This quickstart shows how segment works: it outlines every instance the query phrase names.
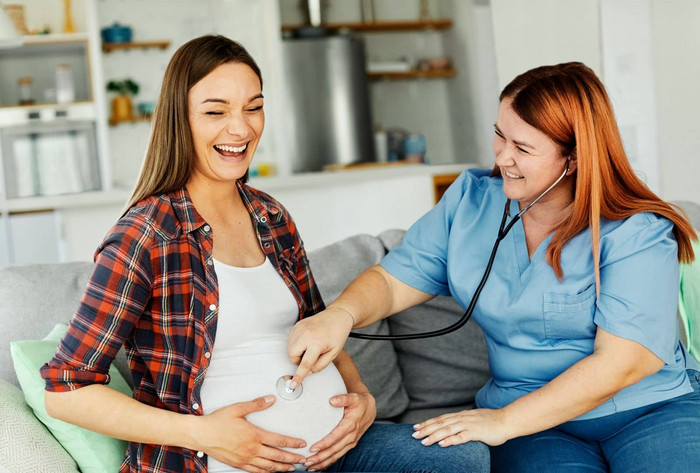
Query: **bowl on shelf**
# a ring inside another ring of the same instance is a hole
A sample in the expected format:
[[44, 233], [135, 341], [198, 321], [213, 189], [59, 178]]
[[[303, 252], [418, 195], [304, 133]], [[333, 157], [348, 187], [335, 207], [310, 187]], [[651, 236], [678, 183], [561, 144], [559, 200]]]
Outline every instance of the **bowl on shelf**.
[[104, 43], [126, 43], [131, 42], [132, 38], [132, 28], [127, 26], [123, 26], [115, 22], [114, 24], [108, 27], [102, 28], [101, 33], [102, 39]]

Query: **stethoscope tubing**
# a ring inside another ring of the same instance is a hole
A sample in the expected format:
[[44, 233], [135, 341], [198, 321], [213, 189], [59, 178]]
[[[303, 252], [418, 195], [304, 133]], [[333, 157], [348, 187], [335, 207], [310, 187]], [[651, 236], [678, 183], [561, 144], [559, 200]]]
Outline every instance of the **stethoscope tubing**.
[[467, 308], [458, 321], [451, 325], [444, 328], [432, 331], [409, 334], [395, 335], [386, 335], [370, 334], [355, 332], [350, 332], [348, 336], [352, 338], [367, 340], [383, 340], [387, 341], [410, 340], [429, 338], [441, 336], [454, 332], [464, 326], [470, 319], [475, 308], [476, 304], [490, 274], [499, 245], [522, 215], [526, 212], [549, 192], [565, 177], [569, 170], [570, 157], [568, 157], [565, 171], [539, 196], [510, 220], [506, 226], [506, 222], [511, 201], [507, 198], [497, 236], [494, 244], [489, 259], [482, 277]]

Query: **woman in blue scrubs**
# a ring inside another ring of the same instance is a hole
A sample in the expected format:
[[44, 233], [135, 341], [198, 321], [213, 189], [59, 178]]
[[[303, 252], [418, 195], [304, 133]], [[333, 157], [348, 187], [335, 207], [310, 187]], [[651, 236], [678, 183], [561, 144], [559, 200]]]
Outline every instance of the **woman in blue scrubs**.
[[578, 62], [535, 68], [515, 78], [502, 92], [494, 134], [495, 167], [492, 171], [466, 170], [445, 194], [439, 204], [410, 228], [401, 245], [357, 278], [325, 311], [301, 322], [292, 330], [288, 351], [293, 361], [300, 364], [295, 381], [326, 366], [340, 351], [349, 332], [439, 295], [452, 295], [464, 308], [470, 303], [488, 260], [504, 206], [512, 217], [544, 194], [502, 240], [489, 277], [472, 315], [483, 330], [487, 342], [492, 379], [478, 392], [475, 409], [441, 416], [416, 424], [413, 436], [426, 445], [448, 446], [479, 440], [491, 446], [492, 472], [685, 472], [697, 470], [697, 453], [700, 449], [700, 371], [679, 340], [676, 316], [679, 282], [679, 262], [693, 261], [692, 241], [698, 238], [688, 221], [648, 189], [634, 173], [626, 158], [610, 102], [602, 84], [591, 70]]

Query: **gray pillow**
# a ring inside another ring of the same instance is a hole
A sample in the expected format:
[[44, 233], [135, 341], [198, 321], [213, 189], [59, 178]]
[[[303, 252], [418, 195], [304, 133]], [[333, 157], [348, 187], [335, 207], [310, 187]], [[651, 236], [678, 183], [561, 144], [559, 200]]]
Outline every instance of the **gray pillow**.
[[[326, 305], [331, 303], [355, 277], [367, 268], [379, 262], [385, 253], [384, 247], [378, 238], [367, 235], [357, 235], [311, 252], [308, 256], [313, 274]], [[384, 419], [396, 416], [403, 412], [408, 404], [408, 395], [404, 389], [395, 351], [391, 342], [381, 342], [352, 339], [347, 340], [345, 348], [353, 359], [364, 382], [375, 397], [377, 404], [377, 419]], [[363, 332], [389, 334], [388, 322], [384, 320], [363, 329]]]
[[26, 472], [49, 473], [77, 473], [78, 469], [75, 462], [40, 421], [35, 417], [32, 410], [26, 403], [21, 390], [5, 381], [0, 380], [0, 464], [8, 471], [14, 473]]
[[[465, 326], [450, 334], [435, 338], [393, 342], [402, 372], [404, 386], [409, 396], [409, 410], [472, 404], [477, 391], [483, 386], [490, 377], [485, 341], [481, 329], [472, 320]], [[439, 296], [425, 303], [408, 309], [389, 318], [390, 331], [394, 335], [431, 331], [446, 327], [457, 321], [464, 312], [452, 297]]]

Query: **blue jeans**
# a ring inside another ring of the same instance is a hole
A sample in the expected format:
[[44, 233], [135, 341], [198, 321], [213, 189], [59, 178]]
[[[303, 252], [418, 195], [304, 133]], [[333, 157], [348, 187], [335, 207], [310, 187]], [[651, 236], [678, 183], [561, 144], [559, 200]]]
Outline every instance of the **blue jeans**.
[[492, 471], [496, 473], [514, 472], [523, 473], [585, 472], [616, 473], [687, 473], [700, 470], [698, 455], [700, 451], [700, 372], [691, 369], [687, 371], [694, 392], [667, 401], [595, 419], [568, 422], [552, 429], [511, 440], [500, 446], [491, 448]]
[[489, 473], [489, 451], [487, 446], [480, 442], [470, 442], [460, 445], [440, 448], [437, 444], [427, 447], [411, 436], [414, 431], [410, 424], [378, 424], [374, 423], [362, 437], [355, 448], [351, 450], [324, 471], [333, 472], [431, 473]]

